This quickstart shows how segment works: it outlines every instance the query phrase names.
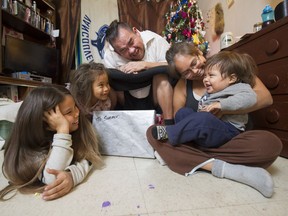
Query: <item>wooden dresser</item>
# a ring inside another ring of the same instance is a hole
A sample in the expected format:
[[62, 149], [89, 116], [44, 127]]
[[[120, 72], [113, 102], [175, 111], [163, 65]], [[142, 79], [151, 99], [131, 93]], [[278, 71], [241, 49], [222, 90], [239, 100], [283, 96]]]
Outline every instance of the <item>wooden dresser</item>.
[[250, 54], [257, 63], [259, 70], [258, 76], [270, 91], [273, 97], [273, 105], [255, 112], [251, 114], [253, 121], [254, 129], [261, 129], [268, 130], [276, 134], [283, 142], [283, 149], [281, 153], [281, 156], [288, 158], [288, 17], [284, 17], [276, 22], [253, 34], [248, 34], [245, 38], [225, 49], [226, 50], [234, 50], [238, 52]]

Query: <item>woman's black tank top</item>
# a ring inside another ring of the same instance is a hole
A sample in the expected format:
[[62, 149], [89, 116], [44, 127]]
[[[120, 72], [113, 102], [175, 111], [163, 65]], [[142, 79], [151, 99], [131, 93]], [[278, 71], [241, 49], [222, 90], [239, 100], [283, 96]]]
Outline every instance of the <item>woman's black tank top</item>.
[[198, 100], [195, 99], [193, 92], [193, 81], [191, 80], [186, 80], [186, 96], [187, 94], [186, 102], [185, 106], [189, 108], [191, 108], [195, 111], [199, 110], [198, 109]]

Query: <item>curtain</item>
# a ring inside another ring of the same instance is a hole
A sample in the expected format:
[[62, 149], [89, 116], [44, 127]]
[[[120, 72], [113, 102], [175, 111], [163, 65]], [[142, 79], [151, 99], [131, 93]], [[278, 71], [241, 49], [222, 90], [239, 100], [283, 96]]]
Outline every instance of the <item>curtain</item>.
[[55, 0], [56, 10], [56, 20], [57, 26], [60, 30], [60, 34], [56, 41], [58, 50], [60, 48], [60, 71], [58, 81], [59, 84], [63, 84], [68, 81], [71, 68], [72, 64], [74, 61], [74, 52], [80, 20], [81, 4], [81, 0]]
[[171, 3], [174, 0], [117, 0], [119, 16], [119, 20], [127, 23], [131, 26], [136, 28], [141, 31], [146, 30], [150, 30], [161, 35], [165, 27], [166, 23], [165, 15], [168, 11]]

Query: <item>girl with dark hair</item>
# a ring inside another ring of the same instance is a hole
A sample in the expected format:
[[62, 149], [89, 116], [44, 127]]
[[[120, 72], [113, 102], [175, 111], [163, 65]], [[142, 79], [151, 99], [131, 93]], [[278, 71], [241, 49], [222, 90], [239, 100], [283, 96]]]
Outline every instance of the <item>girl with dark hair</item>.
[[50, 200], [58, 198], [68, 193], [75, 186], [83, 181], [93, 166], [99, 169], [102, 165], [102, 160], [98, 148], [98, 140], [94, 129], [89, 121], [80, 113], [70, 92], [64, 86], [46, 85], [33, 89], [23, 102], [19, 110], [10, 136], [5, 144], [4, 159], [2, 170], [5, 176], [9, 181], [9, 185], [0, 191], [0, 200], [6, 200], [5, 195], [14, 190], [18, 190], [21, 192], [43, 192], [42, 197], [46, 200]]
[[76, 70], [71, 72], [70, 79], [70, 86], [69, 88], [71, 93], [74, 97], [77, 104], [82, 112], [86, 115], [92, 115], [92, 112], [95, 111], [109, 110], [115, 108], [117, 101], [117, 97], [114, 91], [110, 88], [109, 81], [108, 73], [105, 68], [103, 64], [99, 63], [92, 62], [90, 63], [84, 63], [79, 66]]

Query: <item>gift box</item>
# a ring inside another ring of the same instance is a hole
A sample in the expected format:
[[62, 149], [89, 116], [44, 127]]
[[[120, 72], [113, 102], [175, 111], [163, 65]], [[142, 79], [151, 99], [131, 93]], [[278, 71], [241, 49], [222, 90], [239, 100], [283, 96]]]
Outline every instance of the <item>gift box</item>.
[[154, 150], [148, 142], [146, 136], [146, 131], [148, 127], [155, 123], [155, 110], [130, 110], [128, 111], [95, 111], [93, 114], [93, 120], [92, 122], [98, 133], [101, 144], [101, 152], [103, 155], [122, 156], [133, 157], [150, 158], [154, 158]]

